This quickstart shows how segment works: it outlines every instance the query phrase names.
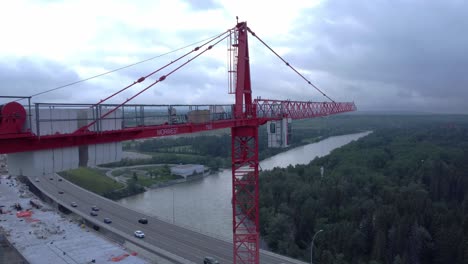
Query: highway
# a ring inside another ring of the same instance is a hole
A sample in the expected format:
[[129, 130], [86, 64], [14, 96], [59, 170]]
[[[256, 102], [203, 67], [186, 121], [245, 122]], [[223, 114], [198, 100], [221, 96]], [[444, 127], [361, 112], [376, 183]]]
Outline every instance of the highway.
[[[221, 264], [233, 263], [233, 248], [232, 243], [205, 235], [161, 220], [123, 206], [117, 203], [88, 191], [81, 188], [73, 184], [57, 175], [50, 178], [40, 177], [38, 181], [31, 177], [31, 182], [43, 192], [60, 204], [76, 213], [80, 213], [85, 216], [98, 222], [104, 227], [108, 225], [128, 235], [129, 240], [136, 244], [140, 243], [144, 246], [145, 242], [195, 263], [203, 263], [204, 256], [211, 256], [217, 258]], [[261, 251], [260, 256], [260, 263], [265, 264], [292, 264], [305, 263], [288, 258], [267, 253]], [[139, 229], [145, 233], [145, 238], [141, 239], [134, 237], [134, 232]], [[93, 205], [99, 207], [98, 216], [91, 216], [90, 213]], [[148, 224], [142, 224], [137, 221], [141, 218], [148, 218]], [[102, 221], [106, 217], [111, 219], [112, 223], [106, 224]], [[69, 204], [73, 202], [77, 203], [78, 207], [73, 207]]]

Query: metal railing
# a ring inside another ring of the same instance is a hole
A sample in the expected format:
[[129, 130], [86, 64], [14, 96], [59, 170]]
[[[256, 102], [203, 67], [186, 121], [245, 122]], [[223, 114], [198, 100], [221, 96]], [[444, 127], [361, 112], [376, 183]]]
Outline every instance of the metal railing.
[[35, 103], [34, 108], [29, 111], [29, 125], [28, 129], [34, 134], [38, 136], [44, 135], [73, 133], [79, 129], [93, 123], [88, 129], [97, 132], [144, 126], [184, 124], [187, 123], [203, 123], [221, 120], [226, 120], [233, 119], [232, 109], [232, 105], [125, 105], [106, 117], [102, 118], [106, 113], [115, 108], [116, 105], [108, 104], [95, 105], [87, 104], [68, 104], [46, 103]]

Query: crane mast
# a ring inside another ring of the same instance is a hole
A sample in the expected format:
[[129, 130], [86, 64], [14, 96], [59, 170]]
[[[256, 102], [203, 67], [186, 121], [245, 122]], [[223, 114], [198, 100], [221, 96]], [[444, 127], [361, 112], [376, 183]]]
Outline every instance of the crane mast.
[[[231, 128], [231, 133], [232, 141], [231, 145], [232, 151], [232, 199], [233, 221], [233, 241], [234, 263], [259, 263], [259, 242], [260, 238], [259, 229], [259, 183], [258, 178], [259, 174], [258, 145], [258, 124], [249, 125], [235, 126]], [[257, 120], [255, 106], [252, 102], [252, 98], [248, 44], [248, 32], [246, 22], [237, 23], [237, 43], [233, 44], [237, 46], [237, 76], [235, 94], [235, 107], [234, 111], [236, 118], [252, 119]]]

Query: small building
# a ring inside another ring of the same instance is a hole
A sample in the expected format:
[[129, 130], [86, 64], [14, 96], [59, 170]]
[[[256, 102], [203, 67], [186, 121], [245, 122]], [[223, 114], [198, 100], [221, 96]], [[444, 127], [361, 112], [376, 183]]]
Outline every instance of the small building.
[[204, 165], [194, 164], [186, 164], [182, 165], [178, 165], [171, 167], [171, 173], [177, 175], [183, 176], [185, 179], [189, 176], [196, 174], [200, 174], [204, 172], [205, 168]]

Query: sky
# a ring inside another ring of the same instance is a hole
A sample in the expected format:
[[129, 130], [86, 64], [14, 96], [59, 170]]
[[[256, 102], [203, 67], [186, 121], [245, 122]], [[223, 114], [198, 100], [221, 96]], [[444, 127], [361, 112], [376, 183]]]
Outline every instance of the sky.
[[[353, 1], [315, 0], [268, 1], [184, 0], [159, 1], [155, 0], [22, 0], [8, 1], [0, 0], [0, 95], [17, 96], [29, 96], [164, 54], [219, 34], [236, 25], [236, 15], [270, 46], [335, 101], [356, 103], [359, 111], [403, 111], [437, 113], [468, 113], [468, 105], [464, 102], [468, 96], [468, 35], [465, 31], [468, 27], [468, 2], [461, 0], [429, 1], [417, 0], [357, 0]], [[130, 102], [140, 104], [233, 104], [234, 96], [228, 93], [227, 43], [223, 41], [209, 51]], [[288, 68], [256, 39], [250, 35], [249, 41], [253, 97], [290, 100], [321, 101], [328, 100]], [[78, 103], [95, 103], [196, 47], [191, 47], [109, 74], [58, 90], [33, 97], [33, 102]], [[168, 69], [114, 97], [109, 103], [121, 103], [172, 69]]]

